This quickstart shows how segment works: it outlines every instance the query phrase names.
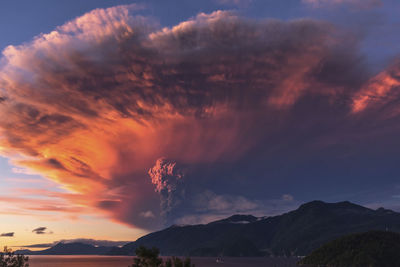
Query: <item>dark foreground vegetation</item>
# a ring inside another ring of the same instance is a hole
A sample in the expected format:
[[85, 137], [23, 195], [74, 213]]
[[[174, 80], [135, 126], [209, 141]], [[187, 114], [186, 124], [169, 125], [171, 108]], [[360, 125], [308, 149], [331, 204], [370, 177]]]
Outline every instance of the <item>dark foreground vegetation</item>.
[[29, 267], [28, 261], [30, 259], [24, 255], [16, 254], [6, 247], [4, 247], [4, 252], [2, 253], [0, 253], [0, 267]]
[[164, 262], [159, 256], [159, 249], [154, 247], [150, 249], [143, 246], [140, 246], [135, 250], [136, 256], [134, 260], [134, 264], [130, 267], [194, 267], [195, 265], [191, 263], [190, 257], [185, 259], [186, 260], [182, 260], [177, 257], [173, 257], [168, 259]]
[[391, 232], [375, 231], [348, 235], [328, 243], [313, 252], [308, 256], [301, 260], [299, 264], [305, 266], [316, 266], [321, 267], [325, 266], [334, 267], [346, 267], [350, 266], [355, 267], [389, 267], [400, 266], [400, 234]]

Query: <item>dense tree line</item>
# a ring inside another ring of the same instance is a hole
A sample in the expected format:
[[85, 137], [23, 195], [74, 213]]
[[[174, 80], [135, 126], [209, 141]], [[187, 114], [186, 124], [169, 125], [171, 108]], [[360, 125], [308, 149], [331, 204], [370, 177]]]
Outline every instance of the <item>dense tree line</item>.
[[400, 266], [400, 234], [398, 233], [379, 231], [372, 231], [364, 233], [351, 234], [335, 240], [324, 245], [300, 261], [300, 265], [307, 266], [318, 266], [341, 267], [345, 266], [360, 267], [389, 267]]

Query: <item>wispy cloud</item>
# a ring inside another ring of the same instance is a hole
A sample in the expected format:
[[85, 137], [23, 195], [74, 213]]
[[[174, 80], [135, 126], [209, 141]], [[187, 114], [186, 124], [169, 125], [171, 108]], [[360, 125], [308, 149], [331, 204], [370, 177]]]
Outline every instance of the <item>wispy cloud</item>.
[[[56, 192], [41, 189], [39, 190], [21, 188], [15, 191], [15, 193], [11, 195], [4, 195], [0, 197], [0, 201], [5, 207], [3, 210], [4, 214], [27, 215], [33, 215], [37, 216], [39, 212], [45, 211], [47, 218], [52, 218], [60, 220], [73, 216], [78, 216], [83, 213], [86, 214], [95, 213], [94, 209], [87, 207], [84, 212], [81, 207], [85, 206], [85, 202], [78, 199], [82, 198], [78, 195]], [[26, 197], [20, 197], [22, 191]]]
[[39, 235], [48, 234], [53, 234], [53, 232], [48, 230], [47, 227], [39, 227], [34, 229], [33, 228], [32, 232]]
[[10, 232], [8, 233], [4, 233], [0, 234], [0, 237], [14, 237], [14, 232]]
[[294, 197], [292, 195], [288, 194], [284, 194], [283, 196], [282, 194], [282, 199], [286, 201], [293, 201], [294, 199]]
[[200, 194], [196, 197], [194, 202], [195, 204], [191, 212], [181, 217], [176, 218], [175, 223], [180, 224], [203, 224], [222, 219], [234, 214], [246, 214], [261, 217], [278, 215], [296, 209], [301, 203], [289, 195], [285, 195], [280, 199], [265, 199], [251, 200], [243, 196], [221, 195], [215, 194], [214, 192], [208, 191]]
[[302, 0], [302, 2], [315, 8], [321, 8], [334, 7], [346, 5], [349, 5], [353, 7], [363, 9], [367, 9], [379, 7], [383, 5], [383, 4], [382, 0]]
[[141, 216], [145, 218], [156, 218], [156, 217], [152, 211], [144, 211], [140, 213], [140, 217]]
[[253, 0], [215, 0], [218, 4], [225, 5], [232, 5], [240, 7], [246, 7], [250, 6], [253, 2]]

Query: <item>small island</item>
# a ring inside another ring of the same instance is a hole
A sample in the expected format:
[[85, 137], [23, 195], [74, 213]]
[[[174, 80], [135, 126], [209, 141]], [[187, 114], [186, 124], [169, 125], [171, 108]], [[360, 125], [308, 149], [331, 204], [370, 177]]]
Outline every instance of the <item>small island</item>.
[[307, 266], [312, 267], [316, 266], [339, 267], [355, 266], [366, 267], [387, 267], [400, 266], [400, 234], [398, 233], [381, 231], [369, 231], [371, 232], [353, 234], [347, 235], [326, 244], [312, 252], [310, 255], [302, 259], [299, 263], [300, 266]]

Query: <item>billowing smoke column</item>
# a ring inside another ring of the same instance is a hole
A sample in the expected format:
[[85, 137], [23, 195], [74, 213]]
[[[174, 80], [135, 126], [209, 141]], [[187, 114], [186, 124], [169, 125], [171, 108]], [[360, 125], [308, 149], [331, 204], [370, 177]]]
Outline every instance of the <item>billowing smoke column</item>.
[[182, 170], [178, 167], [176, 162], [169, 160], [165, 158], [159, 158], [154, 165], [148, 172], [152, 182], [155, 186], [155, 191], [160, 194], [161, 200], [161, 210], [164, 216], [168, 216], [168, 215], [173, 209], [179, 205], [184, 197], [185, 191], [184, 192], [183, 182], [184, 174]]

